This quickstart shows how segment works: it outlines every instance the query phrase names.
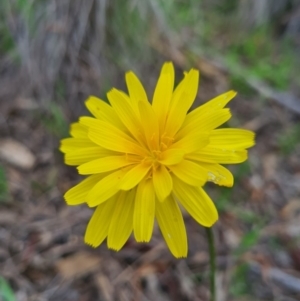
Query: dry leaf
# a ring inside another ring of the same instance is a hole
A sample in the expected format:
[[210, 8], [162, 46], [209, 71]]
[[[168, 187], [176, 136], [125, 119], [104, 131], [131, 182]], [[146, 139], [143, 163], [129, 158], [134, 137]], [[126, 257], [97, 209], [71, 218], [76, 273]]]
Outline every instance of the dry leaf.
[[299, 218], [300, 214], [300, 199], [291, 199], [284, 207], [281, 211], [280, 214], [282, 218], [288, 221], [291, 221], [296, 219]]
[[35, 157], [29, 149], [25, 146], [19, 142], [16, 141], [12, 139], [5, 139], [0, 141], [0, 159], [1, 159], [14, 166], [22, 169], [29, 170], [34, 167], [35, 161]]
[[270, 153], [264, 156], [262, 161], [263, 163], [264, 175], [266, 180], [274, 179], [275, 176], [277, 171], [278, 161], [278, 155], [274, 153]]
[[32, 98], [23, 97], [19, 97], [15, 100], [15, 104], [14, 104], [16, 109], [25, 110], [33, 110], [38, 109], [39, 106], [38, 105]]
[[101, 258], [90, 254], [90, 253], [85, 252], [81, 252], [76, 254], [65, 259], [63, 259], [57, 262], [56, 267], [64, 279], [68, 280], [81, 277], [85, 275], [89, 274], [99, 269], [99, 266], [101, 262]]

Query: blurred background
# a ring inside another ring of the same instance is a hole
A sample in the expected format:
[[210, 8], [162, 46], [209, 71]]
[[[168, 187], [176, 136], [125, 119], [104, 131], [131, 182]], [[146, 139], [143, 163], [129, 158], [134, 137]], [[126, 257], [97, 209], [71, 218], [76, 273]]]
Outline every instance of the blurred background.
[[248, 162], [230, 168], [235, 176], [235, 186], [231, 189], [205, 185], [220, 213], [220, 219], [214, 227], [217, 245], [217, 283], [218, 301], [259, 300], [293, 301], [300, 300], [300, 71], [300, 0], [127, 0], [0, 0], [0, 301], [7, 301], [96, 301], [133, 300], [178, 301], [209, 301], [208, 282], [208, 257], [205, 231], [188, 216], [185, 217], [189, 241], [189, 257], [183, 260], [175, 260], [167, 249], [157, 228], [149, 245], [137, 244], [131, 238], [120, 253], [109, 251], [104, 244], [96, 250], [83, 244], [84, 231], [92, 211], [84, 206], [67, 207], [63, 199], [64, 192], [80, 180], [75, 168], [63, 166], [63, 157], [57, 149], [61, 138], [68, 136], [68, 125], [82, 115], [88, 115], [83, 102], [91, 94], [106, 99], [105, 93], [112, 87], [125, 89], [124, 72], [131, 69], [138, 74], [151, 97], [163, 61], [174, 61], [178, 81], [182, 78], [183, 71], [192, 67], [200, 69], [201, 79], [196, 106], [225, 91], [235, 89], [239, 94], [229, 105], [234, 115], [227, 126], [247, 128], [256, 132], [257, 144], [250, 152]]

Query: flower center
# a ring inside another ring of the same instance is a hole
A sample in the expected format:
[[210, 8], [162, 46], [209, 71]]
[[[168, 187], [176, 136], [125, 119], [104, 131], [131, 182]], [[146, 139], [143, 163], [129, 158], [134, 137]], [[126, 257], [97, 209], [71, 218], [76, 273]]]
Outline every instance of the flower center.
[[146, 165], [151, 166], [148, 175], [149, 178], [152, 178], [154, 172], [159, 169], [161, 165], [160, 161], [163, 160], [163, 152], [164, 152], [173, 144], [174, 140], [174, 138], [169, 136], [165, 133], [159, 138], [161, 139], [155, 139], [155, 134], [154, 132], [149, 141], [148, 142], [147, 150], [145, 156], [146, 157], [140, 157], [140, 161], [141, 163]]
[[162, 154], [161, 151], [157, 151], [156, 150], [152, 151], [152, 168], [154, 171], [158, 169], [156, 168], [159, 168], [160, 165], [159, 160], [163, 159], [162, 158]]
[[163, 151], [167, 149], [173, 144], [174, 140], [174, 138], [172, 137], [166, 136], [166, 133], [165, 133], [161, 136], [160, 145], [160, 149]]
[[[152, 166], [152, 170], [156, 171], [155, 170], [158, 168], [159, 168], [160, 164], [159, 162], [162, 158], [162, 152], [158, 150], [152, 150], [149, 156], [145, 157], [142, 161], [146, 164], [148, 164]], [[153, 173], [151, 172], [150, 172], [151, 174]]]

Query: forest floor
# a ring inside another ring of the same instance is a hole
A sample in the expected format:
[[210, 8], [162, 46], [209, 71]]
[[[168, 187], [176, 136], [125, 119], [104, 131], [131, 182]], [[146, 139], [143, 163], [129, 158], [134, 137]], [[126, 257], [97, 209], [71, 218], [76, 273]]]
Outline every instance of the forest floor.
[[[91, 301], [98, 300], [110, 301], [117, 300], [209, 301], [208, 281], [209, 257], [204, 229], [185, 214], [189, 245], [188, 258], [177, 260], [170, 254], [157, 227], [150, 244], [137, 244], [132, 237], [120, 252], [116, 253], [107, 249], [105, 243], [95, 250], [83, 243], [84, 231], [92, 212], [87, 206], [68, 207], [63, 200], [64, 192], [79, 181], [75, 168], [64, 166], [62, 154], [58, 151], [59, 139], [55, 130], [61, 121], [56, 115], [41, 114], [38, 105], [31, 99], [11, 99], [10, 105], [2, 108], [0, 102], [1, 122], [1, 141], [0, 148], [2, 167], [2, 191], [0, 209], [0, 287], [3, 292], [2, 300], [11, 301], [10, 287], [18, 301], [37, 300]], [[249, 161], [243, 164], [229, 167], [235, 175], [235, 186], [230, 189], [209, 185], [205, 187], [218, 207], [221, 218], [214, 227], [217, 249], [217, 287], [218, 301], [233, 300], [300, 300], [300, 174], [299, 113], [297, 107], [291, 108], [264, 97], [253, 91], [248, 95], [241, 93], [229, 104], [233, 117], [227, 126], [247, 128], [256, 132], [256, 146], [249, 151]], [[201, 61], [202, 76], [197, 105], [229, 89], [228, 75], [221, 70], [215, 73], [216, 67]], [[177, 65], [177, 70], [181, 73], [181, 68]]]

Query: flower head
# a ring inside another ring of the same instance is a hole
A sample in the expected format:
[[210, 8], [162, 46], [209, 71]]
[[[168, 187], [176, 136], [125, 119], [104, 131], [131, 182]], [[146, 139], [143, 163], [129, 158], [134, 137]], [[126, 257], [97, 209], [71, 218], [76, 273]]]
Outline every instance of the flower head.
[[223, 186], [232, 187], [233, 177], [230, 171], [219, 164], [230, 164], [241, 163], [247, 159], [247, 148], [254, 146], [254, 134], [248, 130], [228, 128], [216, 129], [231, 117], [230, 111], [224, 106], [237, 94], [233, 90], [223, 94], [192, 111], [188, 112], [195, 99], [198, 88], [199, 72], [193, 69], [186, 73], [179, 85], [174, 90], [174, 68], [172, 63], [165, 63], [162, 68], [151, 104], [140, 81], [133, 72], [126, 72], [127, 94], [114, 88], [106, 94], [110, 104], [95, 97], [89, 97], [85, 104], [94, 117], [80, 117], [79, 122], [71, 125], [70, 133], [72, 138], [62, 139], [60, 150], [65, 153], [65, 164], [78, 166], [79, 174], [89, 176], [65, 194], [65, 199], [68, 205], [78, 205], [86, 202], [88, 206], [96, 208], [86, 230], [85, 242], [96, 248], [107, 238], [108, 247], [115, 250], [120, 250], [133, 231], [136, 242], [149, 242], [151, 238], [155, 219], [170, 250], [175, 257], [187, 257], [187, 239], [185, 227], [179, 204], [199, 223], [206, 227], [210, 227], [218, 220], [218, 213], [212, 201], [202, 187], [208, 181]]

